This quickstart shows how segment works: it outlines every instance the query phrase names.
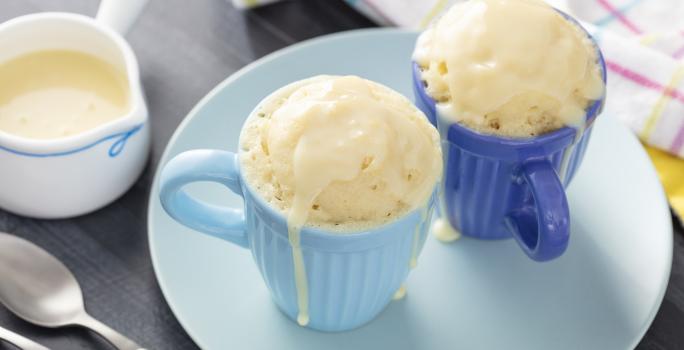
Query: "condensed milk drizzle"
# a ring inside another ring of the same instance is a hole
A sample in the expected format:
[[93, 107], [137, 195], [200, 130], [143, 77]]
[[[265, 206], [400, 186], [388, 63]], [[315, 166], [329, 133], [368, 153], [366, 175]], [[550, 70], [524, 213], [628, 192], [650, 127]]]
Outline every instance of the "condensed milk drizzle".
[[403, 299], [406, 295], [407, 291], [406, 290], [406, 286], [403, 284], [402, 284], [399, 289], [395, 292], [392, 298], [395, 302], [396, 301]]
[[56, 139], [82, 133], [118, 118], [124, 117], [130, 111], [129, 93], [125, 73], [113, 65], [89, 54], [66, 50], [46, 50], [29, 53], [0, 64], [0, 130], [18, 136], [33, 139]]
[[588, 102], [598, 100], [604, 95], [605, 87], [597, 62], [598, 56], [596, 47], [584, 31], [541, 0], [472, 0], [458, 3], [419, 36], [412, 58], [421, 68], [421, 78], [426, 84], [426, 91], [437, 103], [438, 113], [452, 123], [459, 123], [478, 132], [506, 137], [523, 138], [540, 135], [565, 126], [574, 126], [583, 123]]
[[298, 325], [305, 326], [309, 323], [308, 304], [308, 283], [303, 254], [301, 246], [301, 226], [292, 225], [290, 221], [288, 221], [288, 236], [292, 251], [294, 271], [295, 280], [295, 284], [297, 292], [298, 315], [297, 319]]
[[[293, 162], [295, 188], [293, 201], [287, 217], [289, 241], [292, 251], [298, 310], [297, 322], [304, 327], [309, 321], [308, 296], [308, 284], [304, 256], [302, 251], [301, 230], [306, 223], [311, 209], [317, 196], [330, 184], [337, 181], [350, 181], [358, 177], [362, 171], [381, 169], [385, 190], [404, 200], [409, 209], [417, 207], [428, 199], [441, 170], [437, 136], [416, 131], [416, 121], [401, 113], [398, 109], [389, 108], [381, 103], [368, 82], [359, 77], [335, 77], [323, 82], [310, 93], [321, 95], [311, 99], [305, 108], [293, 108], [286, 111], [297, 112], [296, 116], [284, 116], [307, 122], [296, 145]], [[415, 266], [419, 248], [420, 222], [415, 229], [410, 263], [411, 267]], [[426, 172], [419, 182], [414, 173], [415, 169]], [[398, 144], [411, 145], [401, 151], [397, 151]], [[421, 215], [423, 220], [428, 216], [427, 209], [423, 209]], [[282, 106], [279, 112], [286, 110]]]

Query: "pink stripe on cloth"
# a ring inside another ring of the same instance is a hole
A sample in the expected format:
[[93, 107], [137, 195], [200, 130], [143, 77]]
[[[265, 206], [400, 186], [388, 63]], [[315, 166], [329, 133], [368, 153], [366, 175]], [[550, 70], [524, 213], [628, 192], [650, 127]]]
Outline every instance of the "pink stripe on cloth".
[[607, 10], [610, 14], [616, 18], [626, 27], [635, 34], [642, 34], [642, 31], [630, 20], [618, 9], [606, 0], [597, 0], [598, 3]]
[[682, 47], [675, 51], [672, 56], [677, 59], [684, 57], [684, 46], [682, 46]]
[[684, 103], [684, 94], [674, 89], [669, 89], [660, 83], [656, 82], [645, 76], [620, 65], [612, 61], [606, 60], [606, 65], [609, 70], [643, 87], [663, 92], [672, 98]]
[[674, 154], [679, 154], [680, 150], [681, 150], [683, 145], [684, 145], [684, 125], [683, 123], [680, 127], [678, 132], [670, 148], [670, 152]]
[[[677, 59], [684, 57], [684, 47], [683, 45], [680, 49], [676, 50], [674, 54], [672, 56]], [[683, 30], [679, 33], [683, 38], [684, 36], [684, 30]]]

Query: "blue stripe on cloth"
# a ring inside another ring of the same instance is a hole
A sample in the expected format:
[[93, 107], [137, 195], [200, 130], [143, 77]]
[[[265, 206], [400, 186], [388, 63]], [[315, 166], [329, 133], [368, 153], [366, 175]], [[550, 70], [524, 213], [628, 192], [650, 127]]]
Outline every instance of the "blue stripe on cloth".
[[[610, 14], [594, 22], [594, 24], [600, 27], [606, 26], [613, 21], [617, 19], [617, 14]], [[634, 0], [629, 3], [619, 8], [618, 9], [619, 14], [624, 15], [637, 5], [644, 0]]]

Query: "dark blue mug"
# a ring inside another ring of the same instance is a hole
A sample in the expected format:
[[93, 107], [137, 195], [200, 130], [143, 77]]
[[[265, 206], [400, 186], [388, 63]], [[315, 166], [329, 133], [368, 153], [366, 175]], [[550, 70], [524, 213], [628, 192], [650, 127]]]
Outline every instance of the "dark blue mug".
[[[441, 132], [444, 161], [444, 173], [441, 195], [441, 215], [454, 228], [467, 236], [483, 239], [515, 238], [525, 253], [535, 261], [546, 261], [559, 257], [567, 248], [570, 230], [570, 218], [565, 189], [581, 164], [592, 130], [593, 123], [604, 107], [605, 97], [592, 103], [587, 110], [584, 130], [567, 127], [536, 137], [519, 139], [482, 134], [456, 123], [444, 126], [437, 115], [435, 102], [426, 92], [419, 66], [413, 62], [413, 86], [417, 105]], [[599, 63], [604, 83], [606, 79], [606, 69], [602, 54], [597, 47]], [[564, 177], [559, 175], [564, 157], [568, 157]]]

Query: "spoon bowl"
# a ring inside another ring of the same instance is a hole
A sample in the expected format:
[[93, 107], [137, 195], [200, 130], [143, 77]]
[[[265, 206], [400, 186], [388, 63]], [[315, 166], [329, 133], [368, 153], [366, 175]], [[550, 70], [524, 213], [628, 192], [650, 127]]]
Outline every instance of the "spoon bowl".
[[85, 308], [83, 295], [77, 280], [67, 267], [53, 256], [41, 248], [28, 241], [6, 233], [0, 232], [0, 298], [0, 302], [15, 314], [26, 321], [42, 326], [53, 328], [67, 326], [80, 326], [88, 328], [99, 334], [118, 349], [125, 350], [136, 350], [142, 348], [132, 341], [109, 327], [88, 315]]
[[4, 233], [0, 233], [0, 275], [5, 283], [0, 284], [0, 302], [13, 312], [29, 322], [46, 327], [57, 327], [67, 324], [73, 324], [84, 313], [83, 295], [76, 279], [65, 265], [48, 253], [29, 242]]

